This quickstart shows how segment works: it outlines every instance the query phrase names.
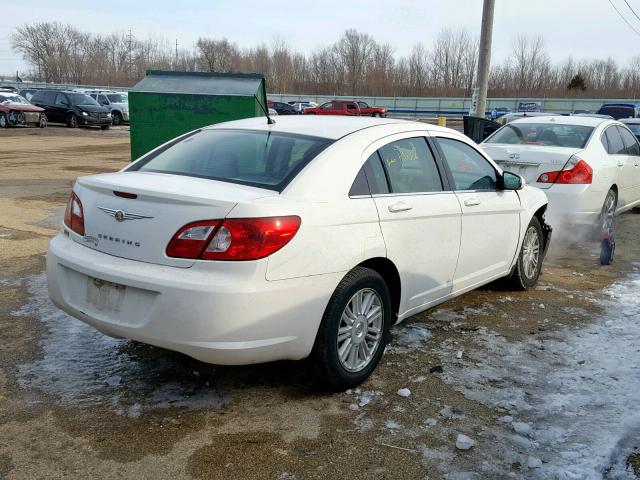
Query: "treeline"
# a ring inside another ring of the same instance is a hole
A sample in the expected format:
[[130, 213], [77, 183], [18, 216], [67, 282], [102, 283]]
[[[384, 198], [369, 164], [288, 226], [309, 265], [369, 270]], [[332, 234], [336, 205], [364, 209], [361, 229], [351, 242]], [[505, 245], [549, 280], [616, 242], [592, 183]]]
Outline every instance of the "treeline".
[[[393, 45], [377, 42], [371, 35], [347, 29], [336, 42], [307, 54], [297, 51], [281, 40], [244, 49], [227, 39], [200, 38], [192, 49], [178, 48], [165, 38], [139, 39], [127, 33], [100, 35], [83, 32], [73, 26], [56, 23], [33, 23], [16, 28], [11, 37], [13, 50], [22, 54], [30, 68], [22, 77], [45, 82], [128, 86], [136, 83], [148, 69], [230, 72], [257, 72], [265, 75], [269, 92], [329, 95], [417, 96], [469, 96], [474, 83], [479, 40], [466, 30], [443, 29], [431, 45], [416, 44], [407, 56], [396, 56]], [[521, 35], [514, 39], [510, 56], [492, 65], [488, 95], [495, 97], [529, 96], [564, 97], [635, 97], [640, 95], [640, 55], [633, 57], [626, 65], [620, 65], [615, 58], [580, 60], [570, 59], [552, 64], [543, 38]]]

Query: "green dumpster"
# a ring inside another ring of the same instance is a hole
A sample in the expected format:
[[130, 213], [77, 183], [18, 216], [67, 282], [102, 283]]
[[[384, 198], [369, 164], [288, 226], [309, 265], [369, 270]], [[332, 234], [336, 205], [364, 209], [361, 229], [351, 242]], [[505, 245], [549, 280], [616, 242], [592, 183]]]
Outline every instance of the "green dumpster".
[[265, 81], [261, 74], [231, 74], [196, 72], [181, 72], [148, 70], [145, 76], [129, 93], [131, 155], [132, 161], [158, 146], [182, 134], [207, 125], [221, 122], [265, 115], [267, 108]]

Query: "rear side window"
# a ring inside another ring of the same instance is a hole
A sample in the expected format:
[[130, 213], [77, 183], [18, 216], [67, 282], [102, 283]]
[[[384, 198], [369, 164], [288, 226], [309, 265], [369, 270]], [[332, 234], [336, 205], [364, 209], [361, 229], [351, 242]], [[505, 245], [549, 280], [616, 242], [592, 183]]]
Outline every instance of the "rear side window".
[[609, 126], [605, 131], [607, 152], [610, 154], [625, 154], [625, 147], [621, 137], [618, 130], [615, 126]]
[[434, 157], [424, 137], [415, 137], [396, 141], [388, 144], [378, 150], [388, 177], [392, 193], [414, 193], [443, 191], [443, 184]]
[[624, 127], [617, 127], [622, 139], [625, 148], [625, 152], [629, 155], [640, 156], [640, 146], [635, 136]]
[[131, 166], [128, 171], [139, 170], [212, 179], [260, 187], [280, 191], [314, 158], [333, 141], [329, 139], [291, 134], [262, 131], [210, 129], [201, 131], [189, 136], [166, 149]]
[[349, 196], [354, 196], [384, 194], [390, 193], [386, 174], [382, 165], [380, 157], [377, 151], [368, 158], [356, 177], [349, 193]]
[[446, 138], [437, 138], [437, 141], [443, 153], [452, 175], [455, 185], [455, 190], [461, 191], [468, 190], [495, 190], [497, 186], [497, 178], [495, 169], [482, 155], [473, 148], [465, 143], [457, 140]]

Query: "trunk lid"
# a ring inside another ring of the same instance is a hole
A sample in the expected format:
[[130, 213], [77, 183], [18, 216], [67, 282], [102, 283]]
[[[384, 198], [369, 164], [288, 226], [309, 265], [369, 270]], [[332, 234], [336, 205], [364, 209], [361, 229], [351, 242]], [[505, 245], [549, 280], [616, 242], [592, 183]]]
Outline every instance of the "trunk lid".
[[[166, 257], [166, 248], [173, 235], [185, 224], [199, 220], [222, 219], [239, 203], [250, 202], [258, 198], [277, 195], [277, 192], [253, 187], [193, 177], [146, 172], [121, 172], [78, 178], [74, 190], [82, 202], [84, 215], [85, 235], [79, 242], [88, 247], [115, 256], [150, 263], [181, 267], [188, 267], [194, 264], [195, 260]], [[137, 195], [135, 199], [118, 197], [114, 191]]]
[[[572, 156], [582, 151], [581, 149], [565, 147], [549, 146], [500, 144], [482, 143], [481, 148], [504, 170], [521, 175], [528, 184], [535, 184], [537, 179], [542, 173], [561, 170]], [[548, 188], [553, 184], [544, 184], [540, 183], [535, 186], [544, 189]]]

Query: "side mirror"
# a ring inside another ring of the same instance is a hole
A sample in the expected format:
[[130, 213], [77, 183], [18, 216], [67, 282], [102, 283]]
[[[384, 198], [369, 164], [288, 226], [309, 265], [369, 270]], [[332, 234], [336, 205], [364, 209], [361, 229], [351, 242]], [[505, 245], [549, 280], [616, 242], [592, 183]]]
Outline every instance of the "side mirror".
[[519, 190], [523, 188], [524, 184], [524, 180], [521, 176], [508, 171], [504, 171], [502, 175], [502, 190]]

